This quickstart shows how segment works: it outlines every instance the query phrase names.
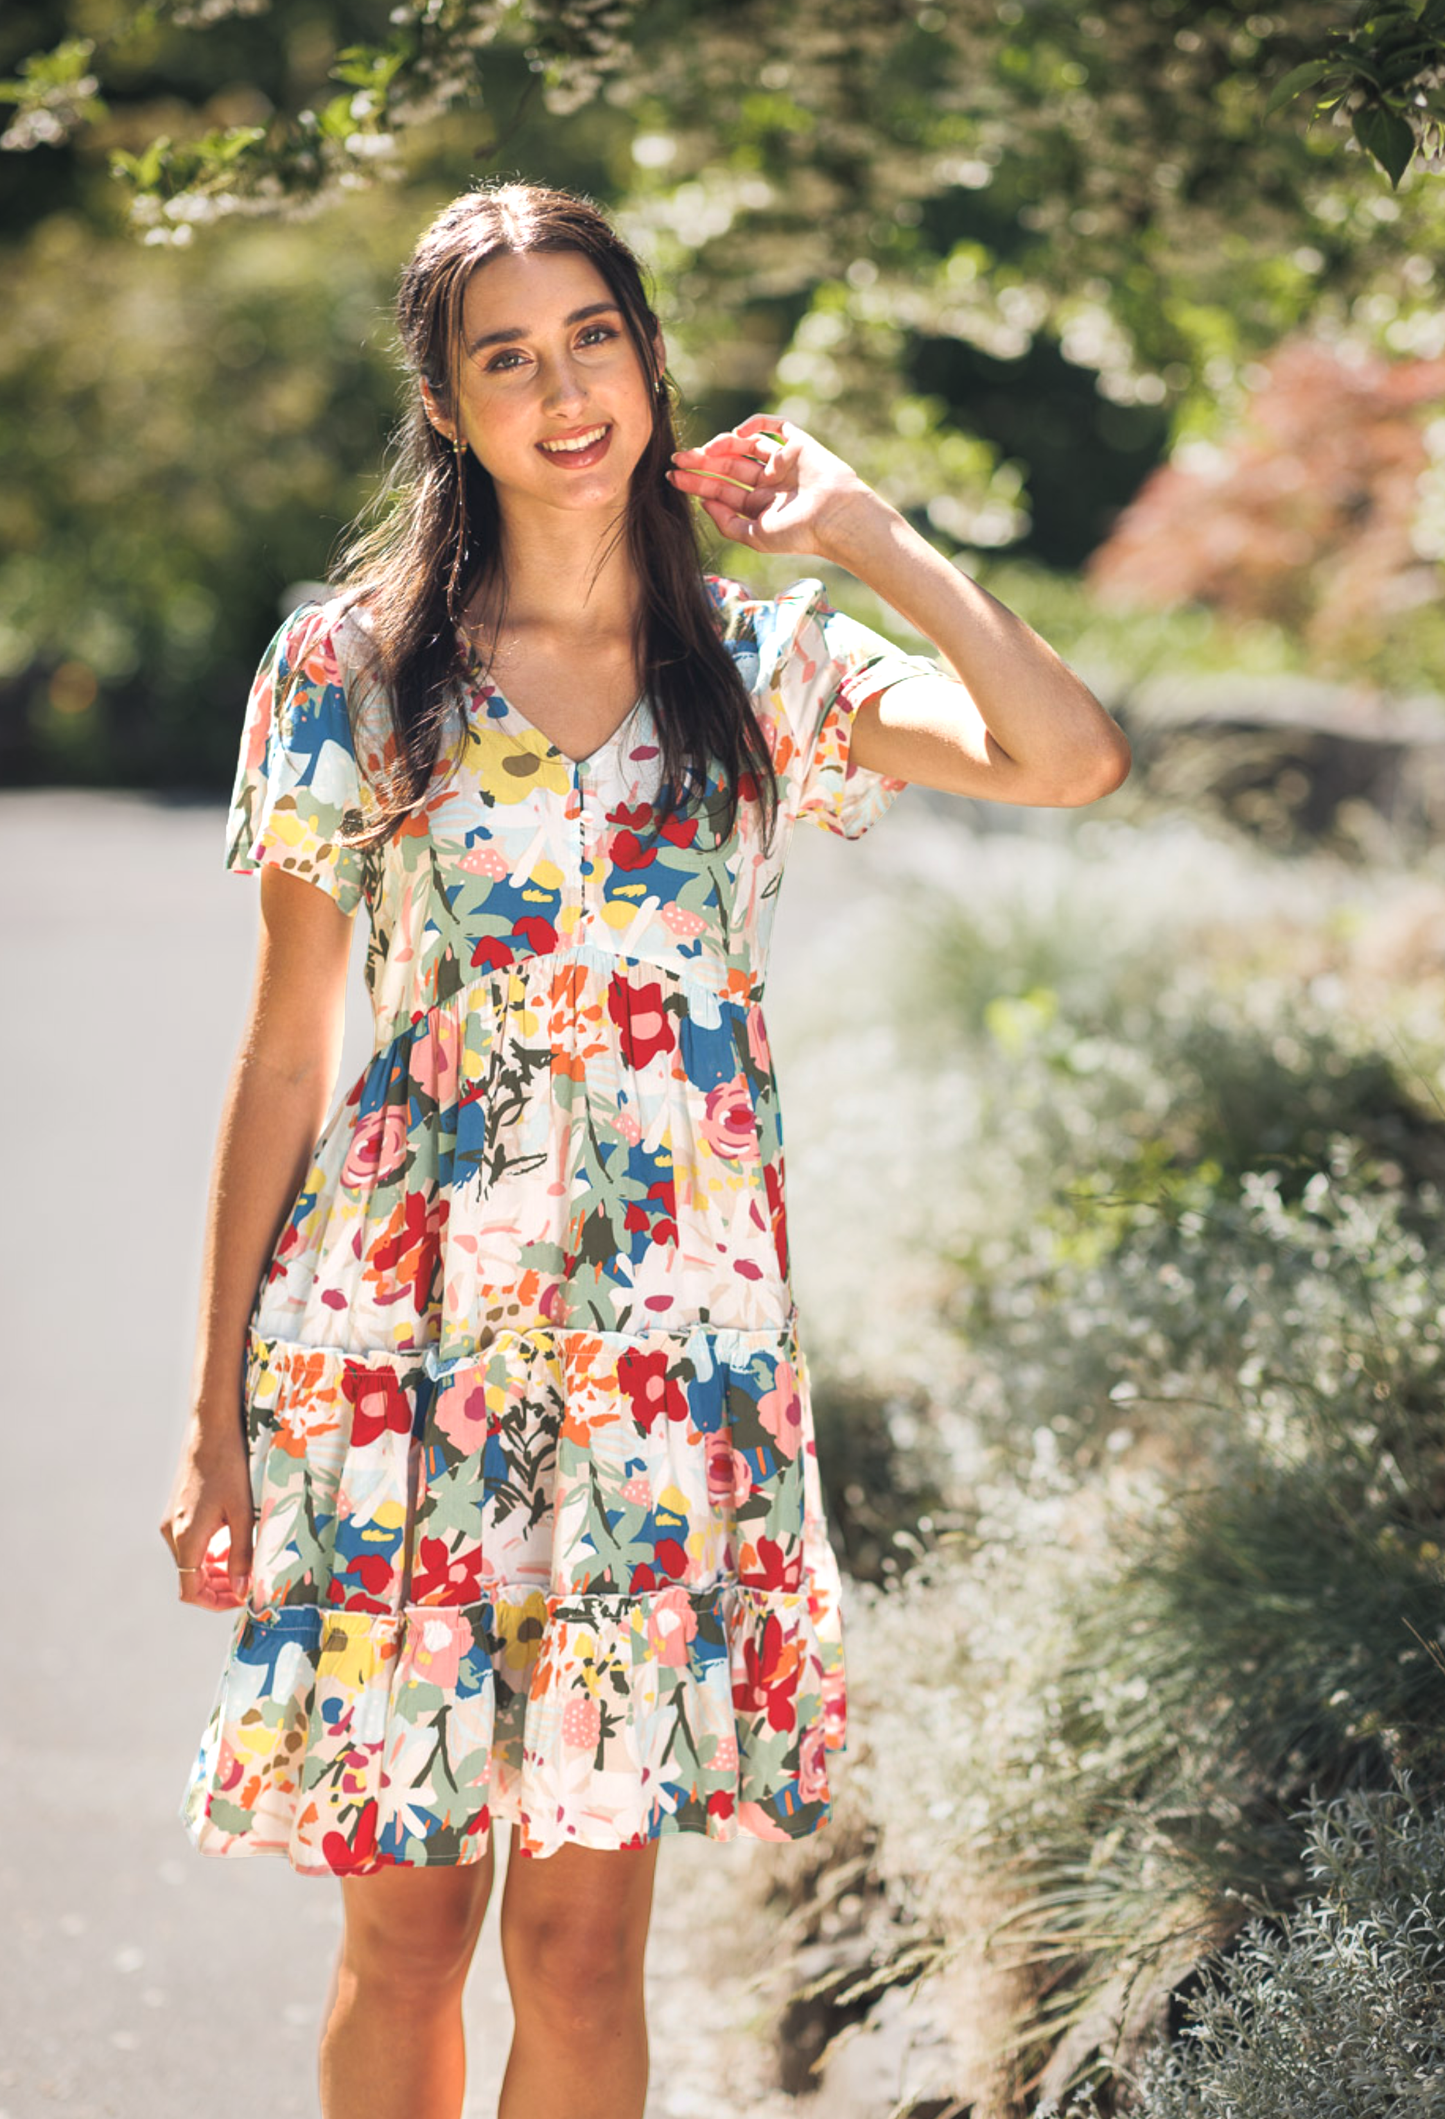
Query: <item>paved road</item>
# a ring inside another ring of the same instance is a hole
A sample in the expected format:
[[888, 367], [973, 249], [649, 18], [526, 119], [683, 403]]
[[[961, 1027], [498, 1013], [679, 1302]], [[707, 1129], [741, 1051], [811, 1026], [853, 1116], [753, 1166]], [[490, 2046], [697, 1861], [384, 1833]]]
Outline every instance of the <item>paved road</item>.
[[[222, 871], [220, 811], [120, 797], [43, 793], [0, 797], [0, 870], [9, 1033], [3, 1045], [7, 1212], [0, 1219], [0, 1277], [8, 1317], [2, 1500], [8, 1598], [0, 1756], [6, 1794], [0, 1875], [7, 1912], [0, 1958], [0, 2119], [235, 2119], [314, 2112], [314, 2046], [339, 1920], [334, 1886], [296, 1877], [283, 1861], [209, 1862], [192, 1853], [174, 1811], [220, 1665], [224, 1622], [179, 1606], [156, 1524], [169, 1484], [185, 1398], [205, 1181], [223, 1082], [241, 1022], [255, 922], [255, 889]], [[670, 1838], [663, 1847], [649, 1965], [654, 2119], [796, 2110], [763, 2090], [758, 2050], [739, 2027], [757, 2005], [726, 1946], [734, 1879], [767, 1849]], [[811, 831], [799, 835], [779, 924], [774, 979], [791, 997], [772, 1014], [782, 1071], [813, 1010], [846, 1008], [875, 984], [856, 921], [864, 897], [878, 905], [936, 823], [912, 792], [883, 829], [854, 849]], [[470, 2114], [492, 2113], [510, 2029], [492, 1913], [469, 1990]], [[369, 1041], [359, 983], [343, 1079], [358, 1069]]]

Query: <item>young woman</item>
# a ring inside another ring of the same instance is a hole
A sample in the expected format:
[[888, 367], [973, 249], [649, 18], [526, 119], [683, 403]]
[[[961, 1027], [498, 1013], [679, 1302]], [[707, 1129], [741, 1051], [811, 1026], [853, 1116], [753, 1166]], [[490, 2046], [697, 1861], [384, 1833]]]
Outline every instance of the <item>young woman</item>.
[[[516, 2018], [501, 2119], [638, 2119], [648, 2073], [641, 1970], [661, 1833], [796, 1837], [828, 1816], [826, 1756], [845, 1736], [837, 1567], [829, 1550], [788, 1274], [779, 1111], [761, 1004], [771, 915], [792, 828], [804, 816], [856, 838], [907, 782], [1016, 804], [1083, 805], [1116, 788], [1129, 768], [1124, 737], [1096, 700], [1030, 628], [956, 570], [816, 439], [761, 415], [693, 450], [676, 447], [661, 333], [634, 257], [588, 202], [511, 184], [459, 198], [425, 233], [402, 281], [399, 322], [411, 380], [399, 493], [333, 596], [282, 625], [251, 692], [226, 860], [261, 875], [260, 961], [216, 1154], [192, 1413], [163, 1525], [184, 1602], [235, 1612], [235, 1634], [184, 1804], [204, 1852], [285, 1854], [300, 1872], [340, 1876], [346, 1925], [320, 2050], [323, 2110], [350, 2119], [456, 2119], [463, 2096], [462, 1988], [493, 1878], [492, 1822], [514, 1834], [499, 1921]], [[767, 600], [701, 571], [692, 504], [738, 545], [842, 565], [938, 647], [941, 670], [832, 610], [814, 579]], [[366, 902], [375, 1057], [332, 1115], [351, 917]]]

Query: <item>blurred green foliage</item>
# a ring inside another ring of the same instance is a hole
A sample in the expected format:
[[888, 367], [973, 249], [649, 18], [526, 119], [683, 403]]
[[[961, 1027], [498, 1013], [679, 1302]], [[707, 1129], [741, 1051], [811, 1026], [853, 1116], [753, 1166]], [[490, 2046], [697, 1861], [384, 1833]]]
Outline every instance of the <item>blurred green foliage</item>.
[[[1078, 566], [1163, 452], [1234, 417], [1259, 354], [1304, 325], [1411, 358], [1443, 348], [1435, 260], [1445, 247], [1445, 189], [1417, 164], [1396, 190], [1342, 131], [1263, 111], [1269, 85], [1311, 51], [1319, 10], [1288, 0], [1266, 14], [1198, 0], [1129, 0], [1097, 14], [1052, 1], [968, 0], [951, 9], [869, 0], [593, 5], [590, 0], [431, 0], [395, 21], [380, 0], [298, 0], [283, 11], [211, 1], [50, 0], [9, 9], [0, 25], [0, 73], [19, 83], [10, 152], [0, 154], [0, 251], [9, 297], [0, 331], [0, 759], [7, 777], [222, 787], [244, 684], [288, 594], [325, 576], [337, 533], [371, 488], [396, 399], [387, 318], [397, 268], [432, 209], [478, 176], [514, 172], [592, 191], [657, 268], [673, 367], [699, 434], [768, 404], [814, 426], [939, 543], [972, 565], [1004, 551], [1026, 616], [1059, 603], [1055, 570]], [[1187, 658], [1198, 627], [1166, 621], [1165, 653]], [[331, 148], [301, 138], [310, 109]], [[281, 166], [316, 150], [313, 177]]]

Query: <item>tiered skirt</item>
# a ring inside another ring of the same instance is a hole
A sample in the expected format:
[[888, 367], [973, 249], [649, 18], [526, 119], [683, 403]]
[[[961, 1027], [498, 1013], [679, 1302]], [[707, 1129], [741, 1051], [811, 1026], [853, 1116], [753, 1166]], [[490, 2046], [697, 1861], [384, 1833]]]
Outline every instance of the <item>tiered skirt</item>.
[[282, 1854], [306, 1874], [468, 1863], [484, 1856], [493, 1820], [513, 1822], [523, 1852], [543, 1856], [566, 1844], [635, 1848], [670, 1830], [791, 1839], [814, 1830], [828, 1815], [827, 1753], [845, 1742], [839, 1575], [824, 1529], [805, 1373], [792, 1330], [615, 1333], [544, 1325], [500, 1332], [460, 1360], [417, 1351], [354, 1353], [251, 1335], [245, 1393], [256, 1524], [252, 1579], [182, 1809], [197, 1846], [213, 1855]]

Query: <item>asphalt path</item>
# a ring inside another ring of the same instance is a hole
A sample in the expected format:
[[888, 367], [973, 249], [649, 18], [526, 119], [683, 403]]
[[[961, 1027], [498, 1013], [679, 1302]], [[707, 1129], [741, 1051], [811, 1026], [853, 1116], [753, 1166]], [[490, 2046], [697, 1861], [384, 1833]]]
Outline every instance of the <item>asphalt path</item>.
[[[35, 792], [0, 796], [3, 979], [11, 1032], [0, 1047], [8, 1155], [0, 1256], [9, 1355], [0, 1486], [10, 1621], [4, 1632], [3, 1782], [0, 2119], [233, 2119], [316, 2112], [314, 2048], [340, 1921], [335, 1885], [297, 1877], [283, 1860], [208, 1861], [190, 1849], [176, 1807], [219, 1672], [228, 1620], [177, 1605], [171, 1562], [157, 1534], [184, 1418], [208, 1167], [224, 1082], [242, 1022], [255, 932], [256, 887], [223, 871], [221, 810], [86, 793]], [[799, 2107], [769, 2092], [748, 1966], [729, 1948], [731, 1893], [766, 1847], [671, 1836], [662, 1848], [647, 1972], [653, 2067], [648, 2119], [697, 2119], [727, 2110], [760, 2119]], [[868, 951], [858, 948], [860, 906], [883, 906], [939, 821], [911, 790], [884, 826], [855, 848], [804, 830], [792, 854], [774, 950], [772, 1028], [787, 1100], [788, 1053], [818, 1010], [843, 1011], [872, 984]], [[469, 2117], [493, 2112], [510, 2029], [494, 1916], [500, 1878], [468, 1990]], [[342, 1081], [353, 1079], [371, 1043], [357, 947]]]

